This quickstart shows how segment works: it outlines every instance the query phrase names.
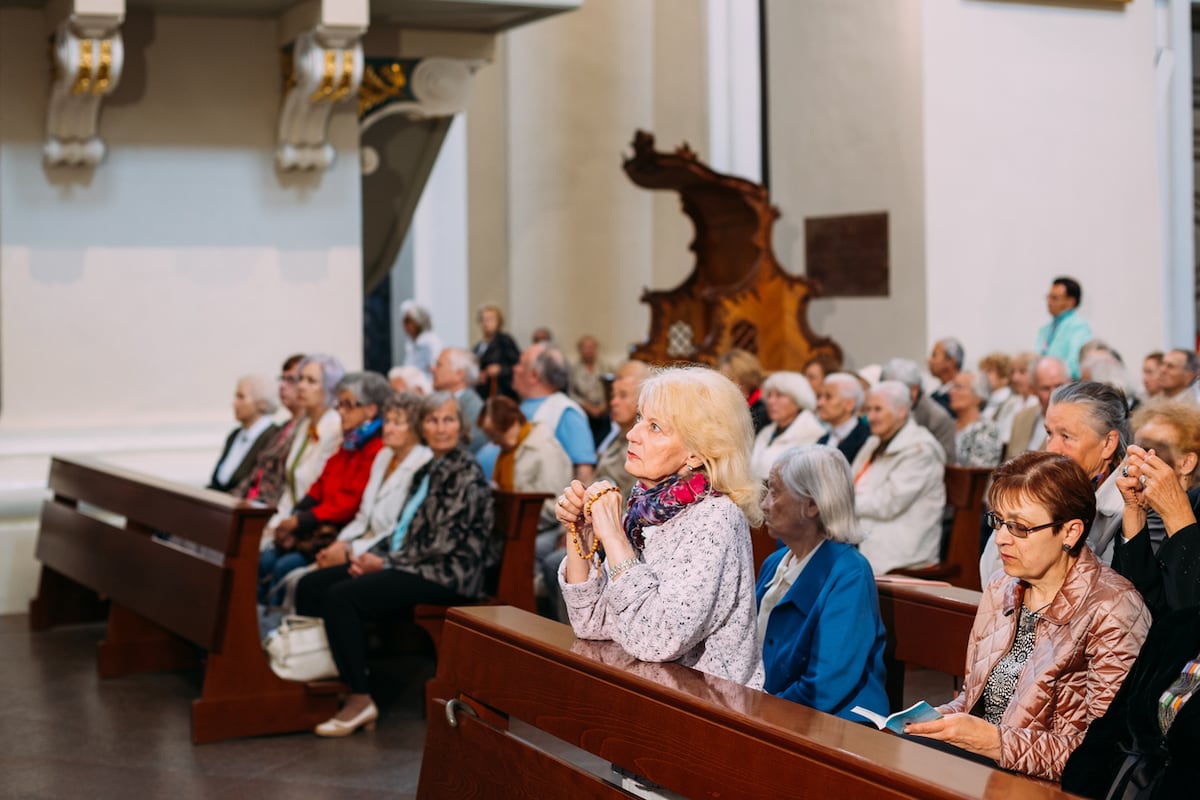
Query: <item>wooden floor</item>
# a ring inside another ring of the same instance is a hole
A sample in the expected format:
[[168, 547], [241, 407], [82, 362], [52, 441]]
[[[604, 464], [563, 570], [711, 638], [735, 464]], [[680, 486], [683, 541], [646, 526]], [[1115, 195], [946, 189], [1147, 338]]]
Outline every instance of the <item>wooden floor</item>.
[[378, 666], [374, 681], [387, 685], [380, 691], [381, 717], [375, 733], [361, 732], [347, 739], [325, 740], [308, 733], [237, 740], [193, 747], [190, 740], [190, 703], [199, 693], [199, 674], [169, 673], [100, 680], [95, 671], [95, 644], [103, 635], [103, 625], [74, 626], [31, 635], [25, 615], [0, 616], [0, 798], [119, 798], [125, 800], [212, 798], [340, 798], [414, 798], [424, 740], [423, 683], [435, 670], [432, 655], [425, 653], [399, 655]]
[[[431, 651], [401, 654], [373, 665], [373, 689], [383, 712], [375, 733], [360, 732], [346, 739], [325, 740], [308, 733], [246, 739], [196, 746], [190, 742], [190, 701], [199, 694], [199, 674], [167, 673], [100, 680], [95, 673], [95, 646], [103, 634], [103, 625], [73, 626], [32, 635], [25, 615], [0, 616], [0, 798], [89, 798], [131, 800], [210, 798], [289, 798], [415, 798], [424, 738], [423, 685], [436, 668]], [[906, 680], [906, 705], [924, 697], [936, 705], [953, 695], [949, 676], [914, 669]], [[560, 755], [602, 773], [607, 764], [564, 744], [541, 743]]]

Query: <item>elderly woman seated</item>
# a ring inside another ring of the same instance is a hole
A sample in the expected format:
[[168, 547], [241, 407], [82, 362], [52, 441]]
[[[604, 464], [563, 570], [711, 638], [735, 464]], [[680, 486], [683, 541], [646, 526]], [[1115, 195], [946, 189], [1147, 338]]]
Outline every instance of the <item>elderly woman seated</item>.
[[[528, 421], [515, 401], [501, 394], [486, 400], [478, 420], [479, 427], [500, 449], [493, 471], [493, 480], [500, 489], [510, 492], [541, 494], [554, 494], [572, 479], [573, 467], [570, 459], [550, 427]], [[558, 529], [554, 500], [547, 500], [543, 509], [540, 530]]]
[[817, 444], [787, 450], [772, 468], [763, 509], [770, 534], [786, 544], [765, 560], [757, 584], [759, 638], [763, 641], [765, 691], [830, 714], [853, 720], [850, 709], [860, 705], [885, 717], [888, 709], [883, 658], [886, 639], [871, 564], [853, 547], [862, 539], [854, 509], [854, 493], [849, 464], [839, 450]]
[[981, 373], [961, 372], [952, 379], [949, 391], [949, 408], [955, 415], [955, 446], [957, 465], [969, 467], [991, 468], [999, 465], [1004, 445], [997, 425], [982, 415], [991, 390], [988, 378]]
[[313, 561], [317, 552], [332, 542], [340, 529], [353, 519], [359, 508], [376, 455], [381, 449], [382, 409], [393, 393], [384, 377], [371, 371], [345, 375], [337, 386], [337, 412], [341, 418], [342, 447], [327, 461], [321, 474], [287, 516], [273, 524], [274, 546], [260, 554], [260, 582], [267, 585], [267, 591], [279, 584], [290, 571]]
[[[570, 531], [568, 551], [558, 578], [573, 629], [579, 638], [614, 640], [634, 657], [649, 661], [671, 661], [757, 688], [762, 685], [762, 656], [757, 640], [752, 549], [748, 527], [761, 521], [761, 483], [748, 471], [752, 424], [744, 396], [731, 381], [711, 369], [694, 367], [665, 369], [644, 382], [638, 402], [639, 421], [627, 433], [629, 446], [626, 470], [637, 479], [624, 515], [618, 487], [604, 480], [587, 487], [575, 480], [559, 499], [558, 518]], [[603, 545], [604, 562], [597, 557]]]
[[422, 398], [410, 392], [391, 395], [383, 407], [382, 446], [375, 458], [359, 509], [353, 520], [339, 534], [336, 541], [317, 553], [316, 566], [325, 567], [348, 563], [364, 553], [394, 531], [402, 506], [408, 495], [414, 474], [432, 458], [432, 453], [421, 441], [419, 422]]
[[345, 372], [341, 362], [333, 356], [318, 354], [307, 356], [300, 362], [296, 386], [297, 400], [305, 415], [297, 422], [297, 432], [293, 439], [285, 461], [283, 490], [276, 502], [277, 512], [268, 523], [264, 538], [264, 548], [271, 543], [275, 526], [292, 513], [295, 503], [305, 496], [309, 488], [322, 472], [326, 462], [342, 444], [342, 421], [335, 407], [337, 400], [337, 387]]
[[485, 477], [466, 446], [468, 426], [455, 397], [442, 391], [426, 398], [422, 404], [420, 427], [423, 438], [434, 458], [417, 471], [393, 532], [350, 563], [320, 569], [304, 577], [297, 586], [296, 603], [299, 614], [322, 616], [335, 664], [351, 691], [338, 715], [316, 727], [315, 734], [328, 737], [346, 736], [364, 726], [372, 730], [379, 711], [369, 695], [366, 621], [402, 618], [420, 603], [449, 604], [465, 602], [483, 595], [485, 571], [498, 562], [500, 554], [493, 537], [493, 499]]
[[817, 404], [816, 396], [808, 379], [800, 373], [782, 371], [773, 374], [762, 384], [767, 413], [770, 423], [757, 434], [751, 457], [751, 468], [754, 476], [766, 481], [773, 463], [786, 451], [795, 446], [814, 443], [827, 432], [813, 413]]
[[238, 426], [228, 436], [207, 488], [230, 493], [250, 475], [255, 466], [259, 452], [272, 441], [279, 428], [272, 423], [271, 416], [277, 407], [274, 397], [274, 388], [269, 380], [259, 375], [248, 375], [238, 379], [232, 406]]
[[1129, 447], [1126, 464], [1115, 479], [1124, 501], [1122, 535], [1115, 538], [1113, 567], [1137, 586], [1156, 618], [1169, 610], [1185, 608], [1200, 604], [1200, 526], [1196, 525], [1200, 507], [1200, 488], [1196, 488], [1200, 469], [1200, 409], [1187, 404], [1160, 402], [1139, 410], [1134, 416], [1135, 444]]
[[867, 558], [877, 575], [900, 567], [919, 566], [935, 562], [939, 556], [943, 510], [946, 500], [944, 481], [945, 452], [932, 434], [909, 418], [910, 392], [906, 385], [897, 381], [881, 381], [868, 393], [865, 408], [872, 435], [856, 456], [853, 466], [856, 506], [866, 537], [859, 550]]
[[939, 708], [941, 719], [908, 725], [905, 732], [943, 742], [980, 761], [1048, 780], [1058, 780], [1070, 753], [1080, 744], [1089, 725], [1105, 713], [1145, 640], [1151, 617], [1140, 596], [1125, 579], [1099, 561], [1085, 542], [1095, 514], [1095, 496], [1088, 476], [1073, 460], [1051, 453], [1031, 451], [998, 468], [988, 495], [988, 523], [995, 531], [1005, 572], [985, 588], [968, 644], [963, 690], [953, 701]]
[[[1081, 381], [1058, 387], [1050, 397], [1045, 419], [1046, 451], [1066, 456], [1080, 466], [1089, 477], [1095, 494], [1096, 515], [1090, 527], [1087, 544], [1104, 564], [1111, 563], [1116, 532], [1121, 527], [1124, 503], [1116, 483], [1118, 468], [1124, 458], [1129, 439], [1128, 413], [1125, 396], [1121, 391], [1097, 382]], [[993, 533], [980, 556], [981, 585], [986, 585], [1002, 566]]]

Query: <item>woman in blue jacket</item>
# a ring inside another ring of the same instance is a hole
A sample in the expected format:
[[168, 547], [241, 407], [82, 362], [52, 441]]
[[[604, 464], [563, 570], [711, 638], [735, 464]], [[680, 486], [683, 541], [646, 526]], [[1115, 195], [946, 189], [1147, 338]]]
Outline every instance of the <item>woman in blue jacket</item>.
[[786, 545], [765, 560], [757, 584], [759, 634], [762, 640], [767, 692], [842, 718], [862, 721], [849, 710], [859, 705], [883, 715], [888, 713], [883, 659], [885, 640], [873, 572], [867, 560], [853, 547], [862, 537], [854, 510], [854, 490], [849, 464], [839, 450], [818, 444], [789, 449], [772, 467], [763, 506], [769, 533]]

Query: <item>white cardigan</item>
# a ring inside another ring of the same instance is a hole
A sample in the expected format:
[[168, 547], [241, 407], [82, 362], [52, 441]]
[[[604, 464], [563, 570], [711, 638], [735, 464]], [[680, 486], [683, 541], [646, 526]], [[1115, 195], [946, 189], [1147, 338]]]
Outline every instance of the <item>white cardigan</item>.
[[385, 480], [384, 476], [395, 452], [389, 447], [382, 448], [373, 462], [369, 478], [356, 516], [339, 534], [338, 541], [351, 541], [351, 556], [356, 557], [367, 551], [382, 538], [392, 534], [410, 490], [412, 479], [415, 472], [432, 458], [432, 450], [418, 443]]
[[[335, 409], [329, 408], [317, 423], [318, 442], [306, 445], [295, 470], [295, 496], [290, 492], [285, 478], [284, 490], [279, 499], [276, 513], [268, 522], [264, 530], [263, 547], [274, 543], [273, 532], [278, 523], [291, 514], [296, 503], [306, 495], [308, 490], [321, 474], [328, 459], [342, 446], [344, 439], [341, 424], [341, 417]], [[298, 427], [285, 463], [285, 471], [295, 461], [308, 435], [309, 420], [306, 415], [297, 422]]]
[[944, 480], [945, 451], [931, 433], [910, 418], [863, 474], [862, 469], [880, 444], [878, 436], [871, 436], [858, 453], [852, 466], [852, 474], [856, 476], [855, 493], [858, 516], [867, 537], [858, 548], [878, 575], [896, 568], [935, 563], [939, 556], [943, 510], [946, 503]]
[[756, 435], [751, 456], [751, 470], [754, 476], [762, 480], [767, 480], [772, 466], [788, 449], [796, 446], [815, 443], [827, 432], [813, 413], [805, 409], [801, 411], [792, 424], [772, 442], [771, 438], [777, 429], [777, 424], [772, 422]]

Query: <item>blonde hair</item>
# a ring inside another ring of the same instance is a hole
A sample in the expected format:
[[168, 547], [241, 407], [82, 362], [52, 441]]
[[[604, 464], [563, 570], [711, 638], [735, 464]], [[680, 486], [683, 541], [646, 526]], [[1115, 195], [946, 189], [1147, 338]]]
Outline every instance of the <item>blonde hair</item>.
[[752, 527], [760, 525], [763, 519], [760, 503], [764, 486], [752, 476], [749, 462], [754, 439], [753, 427], [748, 407], [740, 390], [729, 378], [707, 367], [693, 366], [660, 369], [651, 374], [642, 385], [638, 400], [639, 413], [649, 406], [678, 434], [687, 448], [701, 458], [712, 487], [724, 494], [741, 509]]

